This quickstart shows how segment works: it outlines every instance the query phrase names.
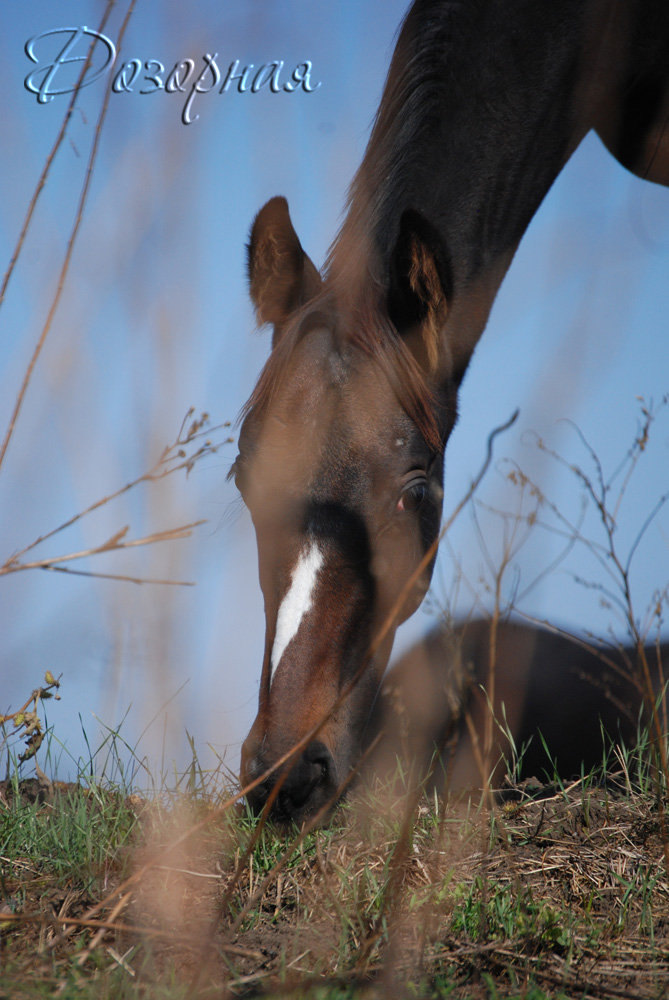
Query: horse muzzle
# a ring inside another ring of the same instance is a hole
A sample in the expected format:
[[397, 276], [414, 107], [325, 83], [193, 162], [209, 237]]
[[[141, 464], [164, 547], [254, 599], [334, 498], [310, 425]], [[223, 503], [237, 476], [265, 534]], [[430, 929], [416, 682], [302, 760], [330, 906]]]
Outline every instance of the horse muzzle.
[[[272, 819], [280, 823], [301, 822], [313, 818], [322, 812], [324, 820], [338, 800], [338, 785], [335, 761], [330, 751], [322, 741], [314, 740], [300, 753], [264, 778], [247, 793], [246, 798], [253, 812], [257, 815], [267, 808]], [[271, 762], [252, 737], [248, 737], [242, 748], [241, 777], [243, 788], [251, 784], [271, 769]]]

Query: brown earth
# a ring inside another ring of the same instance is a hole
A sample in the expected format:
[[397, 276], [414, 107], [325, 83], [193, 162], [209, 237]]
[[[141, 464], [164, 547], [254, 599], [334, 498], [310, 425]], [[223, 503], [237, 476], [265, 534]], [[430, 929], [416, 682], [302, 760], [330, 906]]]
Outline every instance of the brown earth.
[[478, 803], [451, 803], [437, 818], [426, 800], [416, 806], [411, 823], [403, 823], [403, 802], [394, 802], [389, 814], [361, 790], [328, 828], [302, 838], [266, 829], [249, 860], [242, 844], [252, 827], [223, 821], [202, 805], [194, 811], [144, 809], [135, 843], [95, 882], [84, 887], [72, 877], [59, 885], [47, 873], [2, 861], [3, 920], [0, 912], [1, 967], [0, 996], [14, 1000], [45, 995], [130, 997], [323, 996], [349, 997], [426, 996], [478, 997], [497, 996], [662, 998], [669, 993], [669, 884], [664, 817], [651, 794], [642, 794], [621, 774], [603, 786], [572, 788], [530, 799], [522, 786], [513, 790], [516, 800], [489, 810]]

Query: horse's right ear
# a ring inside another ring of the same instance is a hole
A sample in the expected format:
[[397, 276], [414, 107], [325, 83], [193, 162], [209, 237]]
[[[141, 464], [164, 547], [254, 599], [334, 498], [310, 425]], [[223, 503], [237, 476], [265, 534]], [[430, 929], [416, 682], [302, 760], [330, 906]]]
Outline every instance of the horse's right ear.
[[274, 324], [273, 345], [276, 343], [289, 316], [298, 308], [307, 302], [321, 289], [321, 278], [316, 268], [303, 249], [292, 225], [286, 199], [282, 197], [275, 197], [266, 203], [254, 220], [247, 249], [247, 257], [250, 292], [259, 323], [270, 323]]
[[442, 364], [443, 341], [442, 334], [452, 292], [450, 261], [440, 236], [435, 227], [417, 211], [406, 209], [401, 216], [397, 240], [390, 257], [388, 297], [387, 302], [389, 317], [427, 375], [436, 376]]

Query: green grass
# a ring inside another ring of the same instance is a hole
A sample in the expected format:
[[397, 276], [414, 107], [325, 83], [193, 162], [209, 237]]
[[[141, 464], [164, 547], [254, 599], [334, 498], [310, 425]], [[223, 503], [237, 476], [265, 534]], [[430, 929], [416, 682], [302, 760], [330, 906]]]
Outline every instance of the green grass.
[[530, 947], [567, 948], [571, 939], [570, 927], [571, 921], [570, 911], [556, 908], [535, 898], [531, 889], [521, 884], [517, 886], [501, 885], [493, 881], [487, 881], [481, 876], [477, 876], [469, 887], [460, 886], [454, 898], [462, 897], [456, 904], [450, 928], [456, 933], [464, 935], [472, 941], [507, 940], [525, 940]]
[[[243, 808], [220, 809], [231, 790], [223, 772], [205, 773], [195, 756], [184, 773], [153, 779], [137, 761], [119, 760], [125, 746], [117, 731], [87, 760], [80, 783], [48, 789], [45, 802], [28, 802], [17, 774], [5, 792], [8, 804], [0, 809], [0, 999], [25, 1000], [51, 996], [122, 1000], [232, 997], [379, 998], [391, 995], [421, 998], [512, 997], [547, 1000], [621, 988], [641, 998], [659, 998], [669, 975], [669, 879], [664, 862], [654, 779], [645, 746], [606, 758], [619, 772], [607, 785], [597, 773], [572, 786], [556, 786], [545, 800], [520, 799], [488, 812], [483, 805], [423, 797], [406, 817], [410, 794], [401, 773], [395, 783], [401, 797], [392, 800], [389, 787], [360, 788], [326, 828], [307, 832], [258, 826]], [[140, 795], [128, 784], [128, 775], [141, 776], [151, 792]], [[92, 780], [96, 764], [118, 780]], [[67, 926], [54, 920], [58, 916], [80, 921]]]
[[18, 861], [58, 880], [76, 879], [91, 882], [103, 872], [119, 866], [122, 849], [128, 847], [137, 819], [128, 801], [119, 791], [77, 786], [55, 793], [48, 805], [39, 802], [23, 803], [17, 785], [7, 807], [0, 812], [0, 853], [5, 863], [13, 864]]

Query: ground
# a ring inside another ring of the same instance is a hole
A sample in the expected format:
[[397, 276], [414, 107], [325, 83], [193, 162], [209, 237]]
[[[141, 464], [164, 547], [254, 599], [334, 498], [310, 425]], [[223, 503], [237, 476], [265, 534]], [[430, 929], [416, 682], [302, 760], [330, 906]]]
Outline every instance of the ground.
[[106, 790], [67, 786], [3, 785], [0, 817], [2, 882], [0, 997], [15, 1000], [52, 995], [86, 997], [497, 997], [607, 997], [661, 998], [669, 991], [669, 864], [665, 814], [651, 770], [620, 755], [618, 772], [552, 788], [534, 782], [506, 790], [503, 802], [477, 798], [456, 803], [407, 795], [391, 801], [388, 790], [359, 790], [324, 829], [283, 831], [261, 826], [219, 796], [188, 794], [153, 800]]

